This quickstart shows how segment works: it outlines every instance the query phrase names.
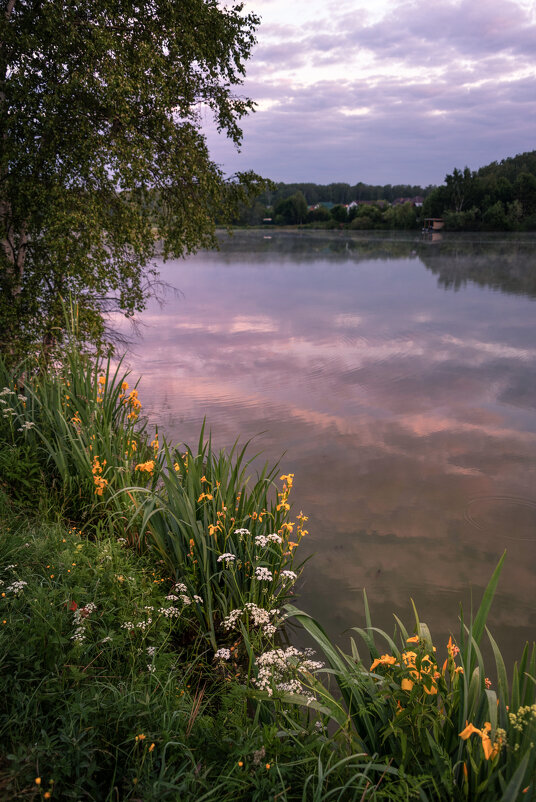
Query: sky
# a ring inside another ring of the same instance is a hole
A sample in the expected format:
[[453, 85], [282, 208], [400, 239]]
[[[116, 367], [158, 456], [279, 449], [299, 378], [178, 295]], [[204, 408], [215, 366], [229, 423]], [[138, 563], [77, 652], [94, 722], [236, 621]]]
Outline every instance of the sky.
[[244, 0], [245, 11], [261, 16], [255, 49], [246, 66], [246, 78], [238, 93], [256, 100], [257, 111], [242, 121], [243, 139], [240, 153], [205, 120], [207, 137], [212, 156], [227, 174], [251, 169], [275, 181], [328, 183], [335, 182], [383, 184], [441, 184], [454, 167], [478, 167], [536, 148], [536, 0], [443, 0], [437, 3], [421, 0]]

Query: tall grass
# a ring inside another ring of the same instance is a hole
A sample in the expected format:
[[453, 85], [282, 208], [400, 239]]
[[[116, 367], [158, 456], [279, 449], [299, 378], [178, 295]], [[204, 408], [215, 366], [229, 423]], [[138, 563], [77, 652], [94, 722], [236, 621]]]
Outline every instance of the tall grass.
[[[292, 605], [286, 605], [287, 615], [302, 624], [322, 652], [327, 662], [326, 674], [335, 680], [338, 693], [333, 693], [314, 676], [308, 685], [315, 697], [313, 706], [337, 724], [355, 746], [365, 752], [389, 755], [398, 769], [426, 774], [428, 791], [432, 799], [511, 800], [533, 798], [536, 766], [536, 648], [526, 645], [519, 662], [514, 665], [509, 684], [502, 654], [485, 625], [504, 561], [503, 555], [489, 582], [474, 618], [467, 623], [461, 615], [458, 646], [450, 637], [443, 662], [439, 660], [428, 626], [420, 620], [415, 608], [415, 635], [410, 635], [400, 620], [394, 638], [372, 625], [366, 594], [364, 600], [366, 627], [352, 629], [363, 643], [367, 657], [361, 657], [354, 637], [350, 638], [351, 652], [347, 654], [333, 644], [318, 622]], [[494, 655], [497, 690], [493, 690], [486, 673], [480, 645], [484, 632], [489, 639]]]
[[160, 482], [156, 490], [143, 490], [133, 487], [128, 491], [139, 500], [140, 532], [147, 535], [176, 580], [184, 583], [191, 595], [200, 598], [196, 605], [199, 621], [207, 633], [214, 648], [222, 637], [221, 626], [226, 616], [248, 604], [270, 610], [282, 604], [288, 596], [297, 576], [294, 566], [294, 550], [303, 535], [304, 516], [299, 516], [297, 523], [290, 521], [288, 498], [292, 483], [292, 476], [280, 477], [286, 481], [281, 492], [276, 484], [277, 466], [269, 470], [266, 465], [256, 477], [250, 477], [252, 458], [246, 458], [247, 445], [240, 449], [236, 443], [229, 452], [213, 450], [210, 438], [205, 442], [203, 426], [196, 452], [190, 448], [170, 450], [166, 444], [161, 452]]

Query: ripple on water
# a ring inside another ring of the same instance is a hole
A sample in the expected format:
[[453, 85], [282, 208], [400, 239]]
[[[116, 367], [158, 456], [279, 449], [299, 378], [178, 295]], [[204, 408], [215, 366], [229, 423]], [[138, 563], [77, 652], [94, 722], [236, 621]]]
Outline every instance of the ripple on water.
[[[506, 495], [490, 495], [476, 497], [470, 500], [466, 507], [464, 517], [467, 522], [477, 530], [500, 534], [503, 539], [508, 540], [529, 542], [536, 540], [536, 500], [526, 497], [518, 497]], [[513, 531], [515, 534], [506, 534]]]

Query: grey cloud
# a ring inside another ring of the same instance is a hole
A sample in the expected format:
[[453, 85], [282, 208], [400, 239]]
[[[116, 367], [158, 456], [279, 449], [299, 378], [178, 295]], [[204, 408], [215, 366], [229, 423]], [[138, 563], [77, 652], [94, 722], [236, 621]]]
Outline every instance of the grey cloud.
[[[534, 148], [536, 78], [500, 83], [491, 81], [467, 91], [459, 91], [459, 81], [440, 80], [431, 86], [408, 83], [390, 78], [372, 86], [367, 82], [323, 82], [307, 87], [278, 86], [275, 82], [265, 84], [265, 98], [280, 101], [269, 110], [257, 113], [244, 121], [245, 136], [243, 154], [239, 159], [212, 138], [216, 160], [232, 164], [235, 169], [252, 168], [276, 180], [348, 181], [361, 180], [373, 183], [441, 183], [445, 174], [455, 166], [468, 165], [472, 168]], [[368, 106], [370, 113], [362, 116], [347, 116], [340, 110]], [[419, 142], [419, 152], [415, 150], [415, 142]]]

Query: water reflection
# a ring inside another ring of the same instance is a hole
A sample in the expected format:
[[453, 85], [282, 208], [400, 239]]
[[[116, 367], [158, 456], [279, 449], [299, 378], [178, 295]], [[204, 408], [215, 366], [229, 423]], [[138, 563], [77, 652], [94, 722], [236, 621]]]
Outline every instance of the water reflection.
[[536, 500], [536, 449], [534, 300], [536, 296], [535, 243], [530, 238], [481, 242], [445, 236], [439, 244], [379, 235], [374, 240], [339, 236], [273, 234], [267, 241], [263, 232], [252, 232], [224, 242], [221, 253], [208, 253], [163, 266], [163, 277], [182, 290], [162, 309], [151, 306], [143, 316], [144, 334], [130, 358], [134, 372], [144, 374], [139, 392], [152, 416], [173, 440], [194, 442], [205, 415], [219, 446], [250, 437], [268, 460], [284, 455], [281, 467], [296, 474], [294, 504], [310, 515], [305, 553], [315, 552], [301, 589], [301, 604], [319, 617], [333, 634], [362, 623], [361, 590], [365, 585], [378, 624], [391, 629], [393, 611], [409, 620], [410, 596], [436, 631], [445, 636], [456, 624], [459, 600], [469, 603], [471, 585], [477, 598], [505, 547], [509, 554], [491, 624], [505, 648], [533, 636]]

